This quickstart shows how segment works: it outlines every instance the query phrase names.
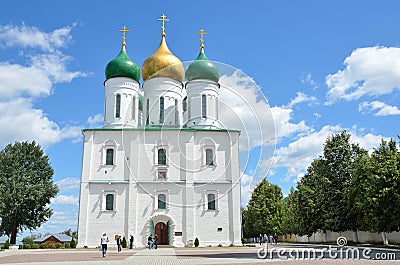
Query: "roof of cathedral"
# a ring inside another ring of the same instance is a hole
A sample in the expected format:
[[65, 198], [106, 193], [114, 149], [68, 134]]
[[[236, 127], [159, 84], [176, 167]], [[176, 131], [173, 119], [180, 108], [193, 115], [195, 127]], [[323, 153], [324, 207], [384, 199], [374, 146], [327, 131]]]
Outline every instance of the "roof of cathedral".
[[162, 34], [162, 38], [159, 46], [155, 52], [149, 57], [145, 61], [142, 66], [142, 72], [144, 81], [150, 78], [155, 77], [166, 77], [174, 79], [178, 81], [182, 82], [184, 78], [184, 68], [182, 62], [177, 57], [172, 54], [167, 45], [165, 37], [165, 34]]
[[158, 20], [162, 22], [162, 27], [161, 25], [162, 33], [162, 38], [159, 46], [155, 52], [149, 57], [145, 61], [142, 66], [143, 81], [145, 81], [150, 78], [157, 77], [166, 77], [174, 79], [178, 81], [182, 82], [184, 78], [184, 68], [182, 63], [177, 57], [172, 54], [167, 45], [165, 35], [165, 22], [169, 21], [164, 14]]
[[204, 52], [204, 48], [205, 47], [201, 46], [200, 52], [196, 60], [189, 65], [186, 71], [186, 79], [187, 81], [191, 81], [197, 79], [206, 79], [211, 80], [217, 82], [219, 81], [219, 71], [217, 67], [212, 63], [209, 61]]
[[140, 69], [138, 65], [129, 57], [126, 51], [124, 43], [123, 44], [121, 51], [116, 58], [109, 62], [106, 67], [105, 71], [105, 75], [106, 79], [109, 79], [115, 77], [125, 77], [133, 79], [138, 82], [139, 82], [140, 76]]

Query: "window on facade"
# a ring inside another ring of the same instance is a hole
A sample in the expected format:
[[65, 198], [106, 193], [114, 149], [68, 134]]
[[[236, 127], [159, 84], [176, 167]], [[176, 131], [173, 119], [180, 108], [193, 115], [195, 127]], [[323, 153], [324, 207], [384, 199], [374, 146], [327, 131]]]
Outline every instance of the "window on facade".
[[202, 101], [201, 99], [202, 107], [202, 118], [206, 118], [207, 116], [207, 97], [206, 95], [202, 95]]
[[175, 124], [178, 125], [179, 123], [179, 114], [178, 105], [178, 101], [179, 100], [175, 99]]
[[136, 98], [137, 97], [133, 96], [132, 101], [132, 120], [135, 120], [135, 116], [136, 112], [135, 110], [136, 106]]
[[107, 149], [106, 152], [106, 165], [113, 165], [114, 163], [114, 149]]
[[167, 172], [165, 171], [158, 171], [158, 179], [163, 180], [165, 180], [167, 177]]
[[211, 149], [206, 149], [206, 165], [214, 165], [214, 157], [213, 150]]
[[166, 165], [166, 150], [164, 149], [159, 149], [158, 152], [158, 165]]
[[210, 194], [207, 195], [208, 203], [208, 210], [216, 210], [215, 198], [215, 194], [210, 193]]
[[147, 99], [146, 104], [146, 125], [150, 124], [149, 123], [149, 114], [150, 116], [149, 109], [149, 99]]
[[160, 97], [160, 112], [159, 121], [160, 123], [164, 123], [164, 97]]
[[158, 197], [158, 209], [166, 209], [166, 195], [164, 194], [159, 194]]
[[117, 94], [116, 97], [115, 113], [115, 115], [116, 118], [120, 118], [120, 114], [121, 100], [121, 95], [119, 94]]
[[110, 211], [114, 210], [114, 195], [112, 194], [107, 194], [106, 197], [106, 205], [105, 210], [112, 210]]

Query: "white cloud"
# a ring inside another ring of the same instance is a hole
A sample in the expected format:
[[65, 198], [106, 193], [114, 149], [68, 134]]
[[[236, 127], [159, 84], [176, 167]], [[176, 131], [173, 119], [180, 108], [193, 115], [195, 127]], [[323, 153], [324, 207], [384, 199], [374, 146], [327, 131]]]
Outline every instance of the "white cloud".
[[287, 107], [291, 108], [292, 107], [300, 103], [307, 102], [311, 102], [309, 103], [316, 102], [317, 100], [317, 98], [313, 96], [309, 96], [302, 92], [297, 92], [297, 93], [295, 98], [291, 100]]
[[383, 116], [396, 115], [400, 115], [400, 109], [396, 106], [392, 106], [388, 105], [383, 102], [379, 101], [375, 101], [371, 102], [363, 102], [359, 104], [359, 111], [360, 111], [364, 114], [373, 111], [378, 111], [373, 114], [376, 116]]
[[51, 198], [51, 203], [55, 205], [73, 205], [77, 206], [79, 203], [79, 198], [71, 195], [59, 195], [52, 199]]
[[65, 47], [72, 39], [70, 32], [73, 26], [60, 28], [48, 33], [24, 24], [20, 26], [8, 25], [0, 27], [0, 48], [16, 47], [29, 48], [36, 48], [36, 51], [29, 51], [29, 56], [23, 58], [26, 62], [18, 64], [6, 61], [0, 62], [0, 110], [2, 114], [0, 118], [0, 145], [16, 141], [34, 140], [45, 146], [53, 145], [65, 138], [72, 138], [76, 141], [81, 139], [80, 126], [67, 126], [60, 128], [57, 123], [49, 119], [43, 110], [34, 107], [34, 103], [37, 98], [50, 96], [55, 84], [65, 82], [70, 82], [75, 78], [87, 75], [80, 71], [68, 71], [67, 63], [73, 58], [64, 54], [58, 49]]
[[313, 78], [311, 73], [305, 74], [304, 72], [301, 77], [301, 81], [302, 83], [307, 85], [311, 85], [314, 89], [317, 88], [317, 85]]
[[241, 182], [241, 207], [246, 208], [249, 200], [250, 200], [252, 192], [253, 191], [255, 187], [254, 179], [255, 178], [250, 175], [242, 173]]
[[31, 100], [20, 98], [18, 99], [6, 102], [0, 102], [0, 126], [1, 130], [0, 137], [0, 145], [3, 146], [16, 140], [20, 141], [29, 140], [29, 141], [34, 140], [45, 146], [53, 144], [60, 140], [60, 130], [57, 124], [46, 117], [42, 110], [33, 108]]
[[92, 128], [101, 127], [104, 121], [103, 115], [101, 114], [97, 114], [93, 116], [90, 116], [87, 121], [87, 124], [88, 122], [90, 128]]
[[16, 46], [26, 48], [39, 48], [44, 51], [48, 52], [52, 52], [57, 48], [61, 48], [66, 46], [66, 44], [72, 41], [71, 30], [76, 24], [62, 28], [56, 29], [52, 32], [47, 33], [42, 31], [38, 28], [33, 26], [28, 26], [23, 23], [21, 26], [11, 25], [0, 25], [0, 47], [12, 47]]
[[54, 183], [59, 187], [60, 192], [62, 192], [66, 191], [79, 189], [80, 185], [80, 179], [78, 178], [65, 178], [60, 180]]
[[359, 48], [353, 51], [351, 55], [345, 59], [344, 63], [346, 68], [326, 77], [326, 83], [329, 89], [327, 93], [328, 104], [331, 104], [341, 99], [348, 101], [358, 99], [363, 96], [377, 96], [387, 94], [400, 89], [400, 48], [394, 47], [384, 47], [376, 46], [374, 47]]

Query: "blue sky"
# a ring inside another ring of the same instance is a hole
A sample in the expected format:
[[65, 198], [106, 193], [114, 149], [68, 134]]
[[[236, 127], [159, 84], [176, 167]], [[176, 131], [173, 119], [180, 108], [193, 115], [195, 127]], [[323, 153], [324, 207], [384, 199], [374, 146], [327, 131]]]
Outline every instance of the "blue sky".
[[[253, 144], [242, 181], [242, 206], [246, 205], [251, 189], [268, 171], [268, 180], [281, 186], [284, 194], [288, 193], [313, 159], [321, 154], [322, 146], [327, 136], [345, 129], [353, 135], [352, 140], [369, 149], [377, 146], [382, 138], [397, 138], [400, 115], [400, 15], [400, 2], [394, 0], [370, 1], [294, 1], [144, 1], [139, 3], [131, 1], [18, 1], [2, 0], [0, 6], [0, 142], [2, 147], [17, 140], [36, 140], [44, 146], [55, 170], [54, 181], [60, 185], [60, 192], [52, 204], [55, 214], [38, 232], [59, 232], [69, 228], [75, 229], [77, 224], [79, 181], [81, 171], [82, 147], [81, 129], [101, 126], [103, 117], [104, 81], [104, 67], [120, 52], [121, 34], [117, 31], [125, 25], [132, 30], [128, 35], [127, 48], [130, 57], [141, 66], [144, 60], [154, 52], [160, 41], [160, 24], [156, 19], [164, 12], [171, 21], [167, 25], [167, 42], [172, 52], [184, 62], [197, 58], [199, 41], [197, 31], [203, 27], [209, 34], [205, 35], [207, 57], [241, 70], [252, 84], [256, 83], [270, 104], [253, 104], [255, 113], [270, 112], [275, 122], [274, 138], [276, 142], [273, 160], [269, 156], [273, 151], [270, 143]], [[259, 150], [265, 150], [265, 155], [258, 159]]]

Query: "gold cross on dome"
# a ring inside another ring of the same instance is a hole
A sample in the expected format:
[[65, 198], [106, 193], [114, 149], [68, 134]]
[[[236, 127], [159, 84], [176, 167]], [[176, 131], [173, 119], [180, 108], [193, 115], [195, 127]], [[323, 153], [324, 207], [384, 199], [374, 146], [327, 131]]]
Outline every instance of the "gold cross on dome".
[[203, 30], [205, 29], [201, 29], [197, 34], [200, 34], [200, 37], [201, 47], [204, 47], [204, 35], [208, 33]]
[[166, 18], [167, 17], [163, 14], [158, 20], [158, 21], [162, 21], [162, 27], [161, 25], [162, 32], [162, 36], [165, 36], [165, 22], [169, 22], [170, 20]]
[[119, 32], [123, 32], [123, 35], [122, 38], [124, 44], [126, 40], [126, 33], [131, 31], [129, 30], [128, 30], [126, 26], [123, 26], [123, 29], [119, 30]]

